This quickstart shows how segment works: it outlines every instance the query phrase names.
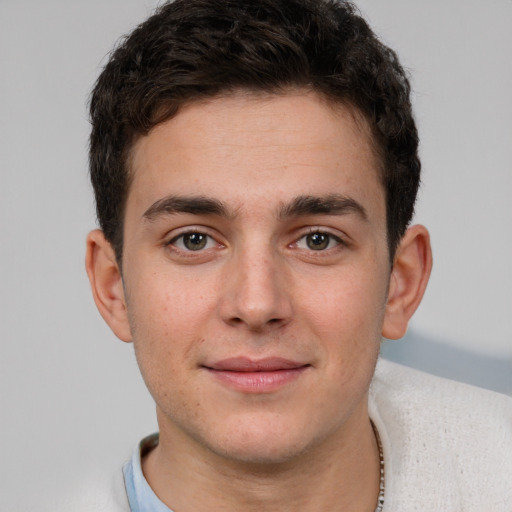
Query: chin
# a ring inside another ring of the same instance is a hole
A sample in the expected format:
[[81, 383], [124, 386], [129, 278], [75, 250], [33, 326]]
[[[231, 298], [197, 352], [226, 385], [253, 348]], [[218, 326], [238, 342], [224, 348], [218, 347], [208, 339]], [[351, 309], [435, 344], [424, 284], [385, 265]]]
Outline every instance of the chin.
[[235, 428], [226, 430], [223, 435], [212, 437], [206, 443], [212, 451], [223, 458], [235, 462], [262, 466], [284, 464], [300, 457], [311, 448], [319, 443], [324, 436], [313, 436], [300, 421], [289, 425], [278, 422], [268, 422], [264, 423], [252, 422], [245, 425], [239, 423]]
[[284, 443], [277, 440], [272, 440], [275, 442], [269, 443], [248, 442], [243, 445], [219, 447], [217, 449], [217, 455], [233, 462], [264, 467], [282, 465], [298, 458], [307, 450], [302, 446], [292, 445], [288, 442]]

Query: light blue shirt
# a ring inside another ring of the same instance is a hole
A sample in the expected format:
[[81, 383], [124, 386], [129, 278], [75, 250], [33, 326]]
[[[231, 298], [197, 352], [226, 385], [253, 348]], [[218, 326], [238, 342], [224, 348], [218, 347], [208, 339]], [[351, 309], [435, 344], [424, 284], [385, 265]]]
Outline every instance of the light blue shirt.
[[158, 444], [158, 434], [154, 434], [143, 439], [134, 451], [131, 460], [124, 465], [123, 470], [126, 490], [131, 512], [172, 512], [156, 495], [147, 482], [143, 474], [141, 466], [141, 460], [142, 456], [153, 448]]

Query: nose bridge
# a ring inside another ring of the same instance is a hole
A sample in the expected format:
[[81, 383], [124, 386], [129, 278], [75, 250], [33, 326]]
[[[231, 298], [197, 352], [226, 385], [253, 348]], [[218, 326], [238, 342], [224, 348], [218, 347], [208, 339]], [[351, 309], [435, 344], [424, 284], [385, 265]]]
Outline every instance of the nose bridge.
[[253, 330], [259, 330], [286, 323], [291, 313], [291, 305], [286, 288], [286, 275], [283, 258], [272, 246], [269, 242], [256, 239], [246, 243], [235, 252], [227, 269], [225, 292], [222, 307], [222, 315], [224, 320], [231, 324], [242, 324]]

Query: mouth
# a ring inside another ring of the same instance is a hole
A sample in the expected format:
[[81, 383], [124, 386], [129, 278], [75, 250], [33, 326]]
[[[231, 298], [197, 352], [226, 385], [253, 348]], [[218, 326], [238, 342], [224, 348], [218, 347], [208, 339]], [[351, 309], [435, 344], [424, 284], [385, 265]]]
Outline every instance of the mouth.
[[217, 381], [226, 386], [247, 393], [268, 393], [276, 391], [299, 378], [311, 365], [300, 362], [282, 358], [267, 358], [258, 360], [242, 357], [236, 357], [222, 360], [203, 366]]

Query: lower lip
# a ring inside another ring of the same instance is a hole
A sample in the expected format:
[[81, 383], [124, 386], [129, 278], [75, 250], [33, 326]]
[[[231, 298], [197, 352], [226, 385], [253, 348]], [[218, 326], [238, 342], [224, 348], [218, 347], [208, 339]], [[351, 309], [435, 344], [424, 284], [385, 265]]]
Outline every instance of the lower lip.
[[307, 366], [295, 368], [269, 371], [245, 372], [207, 369], [213, 376], [222, 383], [236, 390], [248, 393], [269, 393], [277, 390], [294, 381], [309, 367]]

